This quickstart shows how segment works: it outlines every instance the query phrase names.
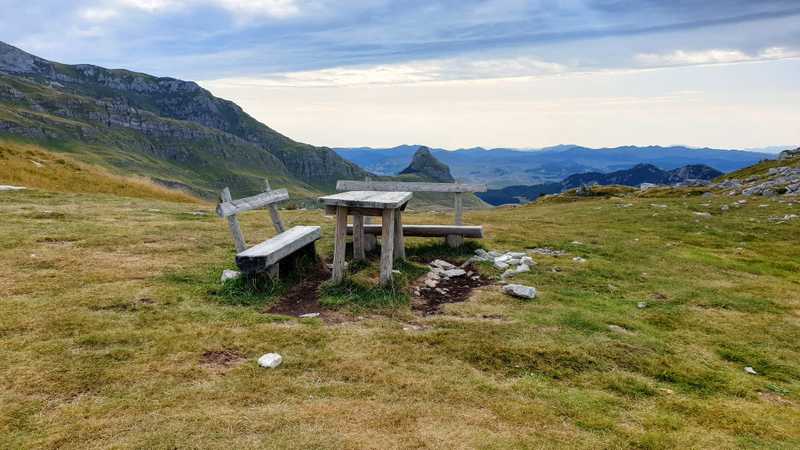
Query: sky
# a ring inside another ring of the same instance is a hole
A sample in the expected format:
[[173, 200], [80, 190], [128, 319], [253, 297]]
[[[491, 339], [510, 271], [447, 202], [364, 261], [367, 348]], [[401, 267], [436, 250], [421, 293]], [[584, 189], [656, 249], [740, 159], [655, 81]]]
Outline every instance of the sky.
[[576, 144], [594, 147], [625, 145], [682, 145], [736, 148], [800, 145], [800, 0], [424, 0], [72, 0], [0, 0], [0, 39], [42, 57], [66, 63], [87, 63], [197, 81], [216, 95], [233, 100], [260, 121], [299, 141], [333, 147], [415, 144], [452, 148], [483, 146], [533, 148], [559, 144]]

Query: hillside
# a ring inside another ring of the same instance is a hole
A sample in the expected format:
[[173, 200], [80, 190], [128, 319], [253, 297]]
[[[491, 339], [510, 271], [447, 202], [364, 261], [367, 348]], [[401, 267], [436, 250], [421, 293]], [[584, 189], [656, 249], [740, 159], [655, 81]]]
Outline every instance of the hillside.
[[[500, 188], [512, 185], [530, 185], [539, 183], [558, 182], [569, 175], [585, 172], [599, 172], [603, 173], [627, 169], [638, 164], [652, 164], [663, 170], [670, 170], [688, 165], [707, 165], [724, 172], [736, 170], [776, 156], [772, 154], [732, 150], [680, 147], [638, 147], [632, 146], [597, 149], [572, 145], [562, 145], [535, 150], [473, 148], [450, 151], [442, 149], [431, 149], [432, 155], [449, 166], [454, 177], [463, 181], [487, 183], [492, 188]], [[400, 146], [388, 149], [357, 148], [353, 149], [335, 149], [341, 156], [374, 173], [394, 175], [403, 169], [419, 146]]]
[[[798, 219], [782, 222], [771, 219], [800, 213], [797, 202], [733, 197], [597, 198], [468, 212], [464, 222], [485, 224], [486, 238], [476, 242], [486, 249], [529, 251], [537, 264], [513, 281], [537, 287], [538, 299], [525, 301], [507, 297], [495, 283], [476, 290], [465, 302], [444, 304], [439, 314], [422, 315], [411, 308], [411, 287], [401, 284], [392, 292], [374, 289], [378, 260], [354, 268], [353, 283], [340, 292], [325, 290], [319, 299], [330, 319], [305, 319], [266, 312], [287, 292], [280, 288], [252, 294], [238, 285], [220, 285], [220, 271], [233, 267], [233, 247], [225, 221], [213, 215], [195, 216], [196, 205], [100, 195], [19, 191], [0, 194], [0, 259], [4, 267], [0, 288], [0, 448], [104, 448], [219, 447], [338, 448], [452, 448], [454, 442], [466, 448], [800, 448], [800, 305], [797, 248]], [[432, 257], [462, 262], [469, 253], [452, 253], [432, 240], [406, 239], [411, 264], [399, 265], [398, 279], [413, 279]], [[315, 211], [282, 211], [287, 224], [322, 225], [319, 254], [329, 262], [332, 251], [332, 222]], [[251, 244], [272, 234], [262, 210], [242, 215], [242, 226]], [[275, 370], [260, 369], [254, 360], [268, 351], [283, 354], [284, 364]], [[409, 212], [408, 222], [441, 223], [442, 215]], [[490, 280], [499, 274], [489, 263], [477, 267]], [[540, 246], [567, 253], [562, 256], [542, 256]]]
[[183, 192], [160, 186], [145, 178], [127, 177], [113, 174], [99, 167], [78, 162], [67, 156], [50, 152], [39, 146], [19, 143], [12, 140], [0, 139], [0, 185], [8, 185], [59, 192], [111, 194], [117, 196], [194, 203], [202, 203], [199, 199]]
[[[379, 179], [389, 179], [407, 182], [422, 182], [451, 183], [455, 182], [447, 165], [443, 163], [433, 156], [427, 147], [421, 147], [416, 150], [406, 168], [401, 171], [399, 175], [392, 177], [379, 177]], [[410, 203], [411, 208], [438, 209], [436, 210], [452, 208], [454, 204], [454, 194], [442, 193], [436, 193], [416, 192]], [[469, 193], [462, 196], [463, 206], [471, 209], [488, 207], [476, 194]]]
[[170, 78], [160, 78], [124, 70], [112, 70], [90, 65], [64, 65], [39, 58], [0, 42], [0, 135], [20, 137], [46, 145], [51, 149], [68, 152], [85, 161], [102, 164], [152, 178], [169, 186], [179, 186], [206, 197], [213, 197], [223, 185], [230, 185], [236, 194], [253, 193], [262, 188], [264, 176], [270, 177], [274, 185], [288, 187], [295, 195], [310, 196], [322, 190], [332, 190], [338, 178], [361, 178], [368, 174], [354, 164], [344, 160], [331, 150], [295, 142], [255, 120], [232, 102], [217, 98], [194, 83]]

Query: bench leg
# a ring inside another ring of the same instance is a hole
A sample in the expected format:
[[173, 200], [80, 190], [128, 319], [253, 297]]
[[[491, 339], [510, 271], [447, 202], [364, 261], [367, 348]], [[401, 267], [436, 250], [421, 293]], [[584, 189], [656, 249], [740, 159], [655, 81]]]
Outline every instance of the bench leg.
[[365, 248], [364, 217], [359, 214], [353, 214], [353, 260], [362, 260], [366, 259]]
[[332, 279], [333, 283], [339, 283], [343, 280], [345, 268], [346, 233], [347, 229], [347, 215], [348, 211], [347, 207], [338, 206], [336, 210], [336, 220], [335, 231], [334, 252], [332, 274]]
[[395, 211], [394, 218], [394, 260], [405, 260], [406, 257], [404, 245], [404, 237], [402, 225], [402, 211], [398, 209]]
[[457, 248], [463, 245], [464, 240], [463, 236], [459, 235], [447, 235], [446, 238], [446, 244], [452, 248]]
[[276, 263], [268, 268], [267, 269], [267, 274], [272, 281], [278, 281], [280, 276], [280, 263]]
[[395, 215], [393, 209], [384, 209], [382, 216], [382, 243], [380, 265], [380, 285], [386, 286], [392, 283], [392, 276], [394, 236]]

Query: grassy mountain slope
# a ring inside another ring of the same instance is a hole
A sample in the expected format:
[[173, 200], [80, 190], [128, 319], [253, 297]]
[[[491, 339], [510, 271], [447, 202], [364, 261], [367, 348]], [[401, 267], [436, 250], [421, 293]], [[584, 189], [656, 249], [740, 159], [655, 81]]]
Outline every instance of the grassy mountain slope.
[[43, 60], [0, 42], [0, 134], [24, 137], [68, 149], [78, 149], [79, 156], [94, 158], [116, 167], [162, 180], [169, 185], [183, 185], [195, 192], [208, 197], [212, 196], [224, 185], [229, 185], [238, 194], [254, 193], [261, 188], [265, 176], [270, 177], [273, 185], [288, 187], [296, 195], [312, 195], [322, 190], [331, 190], [339, 178], [362, 178], [366, 173], [355, 165], [342, 159], [331, 150], [295, 142], [253, 119], [232, 102], [216, 98], [195, 83], [168, 78], [160, 78], [124, 70], [111, 70], [89, 65], [70, 66]]
[[172, 190], [156, 184], [145, 178], [125, 177], [113, 174], [99, 167], [78, 162], [67, 156], [50, 152], [37, 145], [23, 144], [9, 139], [0, 139], [0, 184], [4, 184], [60, 192], [93, 193], [113, 194], [117, 196], [143, 198], [181, 202], [200, 203], [199, 199], [180, 191]]
[[[465, 222], [486, 224], [486, 238], [478, 242], [489, 249], [512, 250], [548, 246], [570, 252], [559, 258], [533, 255], [538, 264], [513, 281], [538, 287], [538, 299], [524, 302], [502, 295], [496, 285], [479, 290], [466, 302], [446, 305], [442, 314], [422, 317], [410, 312], [406, 288], [390, 294], [396, 303], [374, 303], [355, 292], [340, 306], [341, 324], [264, 314], [275, 294], [241, 299], [219, 287], [220, 270], [232, 267], [233, 247], [224, 221], [212, 216], [192, 216], [193, 205], [88, 195], [17, 192], [0, 194], [0, 291], [0, 448], [204, 447], [353, 448], [766, 448], [800, 448], [800, 266], [797, 257], [798, 222], [774, 223], [768, 218], [798, 212], [798, 205], [769, 198], [721, 211], [740, 197], [593, 199], [467, 212]], [[321, 255], [330, 258], [332, 223], [315, 211], [282, 212], [287, 224], [322, 225]], [[252, 243], [273, 233], [262, 211], [242, 215], [244, 233]], [[446, 256], [446, 249], [419, 238], [406, 239], [410, 258]], [[285, 362], [276, 370], [259, 369], [254, 360], [265, 352], [281, 352]], [[438, 223], [441, 215], [409, 213], [409, 222]], [[356, 275], [375, 276], [377, 263], [373, 260]], [[208, 354], [231, 355], [229, 360], [209, 361]], [[480, 266], [486, 276], [496, 275], [491, 267]], [[467, 256], [450, 254], [447, 259], [457, 262]], [[750, 365], [759, 375], [744, 373]]]

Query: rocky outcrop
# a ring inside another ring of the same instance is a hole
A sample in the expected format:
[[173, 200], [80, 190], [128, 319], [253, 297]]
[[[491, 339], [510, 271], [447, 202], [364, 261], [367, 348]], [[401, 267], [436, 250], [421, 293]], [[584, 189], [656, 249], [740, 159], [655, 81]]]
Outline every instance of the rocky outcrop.
[[724, 174], [706, 165], [688, 165], [677, 169], [666, 171], [650, 164], [638, 164], [632, 168], [608, 173], [591, 172], [572, 175], [561, 182], [563, 190], [574, 188], [579, 186], [596, 184], [603, 185], [615, 185], [638, 186], [644, 183], [649, 183], [659, 185], [672, 185], [681, 184], [685, 185], [704, 184], [711, 180]]
[[400, 172], [400, 175], [407, 174], [413, 174], [432, 181], [438, 182], [451, 183], [455, 181], [448, 166], [437, 159], [432, 155], [429, 148], [422, 146], [415, 153], [410, 164], [407, 168]]
[[[29, 54], [12, 46], [0, 42], [0, 73], [56, 91], [59, 95], [45, 95], [32, 99], [29, 94], [13, 87], [13, 82], [7, 83], [4, 90], [0, 82], [0, 104], [25, 103], [27, 108], [66, 118], [88, 121], [95, 127], [121, 127], [147, 134], [151, 137], [162, 136], [189, 141], [207, 138], [210, 130], [216, 140], [246, 142], [256, 154], [269, 152], [278, 171], [285, 171], [300, 182], [323, 189], [331, 189], [339, 178], [361, 179], [368, 174], [354, 164], [343, 159], [330, 149], [298, 143], [255, 120], [234, 103], [214, 96], [194, 82], [152, 76], [125, 70], [109, 69], [85, 64], [69, 66], [48, 61]], [[162, 147], [165, 143], [155, 138], [149, 143], [155, 147]], [[40, 133], [32, 131], [21, 131], [26, 136]], [[229, 136], [219, 136], [220, 132]]]
[[800, 147], [797, 148], [793, 150], [786, 150], [782, 151], [779, 155], [779, 160], [786, 160], [791, 159], [796, 157], [800, 157]]

